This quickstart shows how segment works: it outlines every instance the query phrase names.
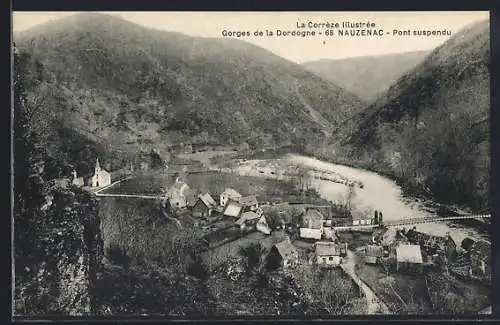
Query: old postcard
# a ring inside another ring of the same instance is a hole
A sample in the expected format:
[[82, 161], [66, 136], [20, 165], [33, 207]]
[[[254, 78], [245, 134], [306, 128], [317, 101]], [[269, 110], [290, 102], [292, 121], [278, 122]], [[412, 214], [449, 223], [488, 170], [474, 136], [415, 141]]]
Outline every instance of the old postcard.
[[13, 276], [13, 314], [20, 319], [93, 315], [104, 317], [149, 316], [193, 318], [245, 317], [346, 318], [355, 315], [422, 315], [475, 316], [491, 313], [490, 118], [490, 13], [481, 11], [440, 12], [14, 12], [12, 52], [13, 72]]

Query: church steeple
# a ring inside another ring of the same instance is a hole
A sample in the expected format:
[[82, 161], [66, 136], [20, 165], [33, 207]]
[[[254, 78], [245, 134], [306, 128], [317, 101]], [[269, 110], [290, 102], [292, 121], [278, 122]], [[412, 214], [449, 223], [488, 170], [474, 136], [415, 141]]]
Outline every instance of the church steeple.
[[98, 158], [96, 159], [95, 174], [97, 174], [100, 170], [100, 166]]

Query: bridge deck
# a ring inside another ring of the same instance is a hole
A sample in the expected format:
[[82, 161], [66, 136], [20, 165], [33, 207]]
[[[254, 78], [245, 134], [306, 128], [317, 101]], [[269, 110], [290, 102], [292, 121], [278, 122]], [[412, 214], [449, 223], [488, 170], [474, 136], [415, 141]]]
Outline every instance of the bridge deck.
[[[474, 215], [462, 216], [440, 217], [425, 217], [404, 219], [388, 221], [384, 221], [383, 225], [387, 227], [392, 227], [397, 226], [419, 224], [428, 223], [432, 223], [446, 221], [458, 220], [473, 219], [480, 219], [491, 218], [491, 214], [485, 214], [483, 215]], [[366, 230], [380, 226], [372, 224], [373, 225], [356, 225], [348, 226], [334, 227], [333, 229], [341, 231], [342, 230]]]

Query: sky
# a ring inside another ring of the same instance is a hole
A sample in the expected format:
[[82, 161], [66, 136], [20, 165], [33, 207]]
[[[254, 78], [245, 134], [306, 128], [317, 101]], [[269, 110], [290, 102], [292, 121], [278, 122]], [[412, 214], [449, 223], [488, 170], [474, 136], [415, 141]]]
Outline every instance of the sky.
[[[488, 11], [449, 11], [445, 12], [105, 12], [146, 27], [178, 32], [191, 36], [210, 37], [222, 37], [222, 31], [249, 31], [251, 36], [238, 38], [264, 48], [280, 56], [297, 63], [325, 59], [335, 59], [426, 50], [431, 50], [446, 41], [451, 36], [422, 36], [392, 35], [394, 28], [401, 31], [410, 30], [446, 30], [451, 31], [452, 36], [462, 28], [475, 22], [490, 18]], [[324, 35], [326, 29], [297, 29], [297, 23], [306, 23], [310, 22], [327, 22], [333, 23], [352, 22], [374, 22], [376, 30], [383, 29], [385, 34], [381, 37], [365, 36], [355, 36], [345, 37]], [[12, 27], [14, 31], [25, 30], [46, 22], [74, 14], [76, 12], [13, 12]], [[308, 30], [323, 31], [323, 35], [306, 37], [288, 36], [276, 36], [276, 29], [283, 30]], [[264, 31], [264, 36], [253, 36], [253, 31]], [[275, 36], [265, 36], [266, 29], [274, 32]]]

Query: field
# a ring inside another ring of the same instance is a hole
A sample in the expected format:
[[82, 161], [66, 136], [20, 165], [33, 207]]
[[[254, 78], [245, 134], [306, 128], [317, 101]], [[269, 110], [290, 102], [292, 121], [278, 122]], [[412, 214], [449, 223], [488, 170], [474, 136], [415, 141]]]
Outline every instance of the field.
[[[243, 176], [232, 173], [228, 173], [215, 171], [207, 171], [198, 173], [188, 173], [182, 178], [190, 187], [194, 191], [198, 194], [209, 193], [216, 199], [227, 187], [233, 188], [243, 195], [256, 195], [261, 205], [270, 202], [302, 201], [322, 204], [327, 202], [310, 190], [306, 195], [300, 194], [292, 183], [250, 176]], [[160, 195], [164, 190], [172, 185], [175, 181], [176, 175], [172, 173], [168, 173], [156, 171], [140, 174], [133, 178], [117, 184], [103, 191], [102, 194], [131, 194]]]

